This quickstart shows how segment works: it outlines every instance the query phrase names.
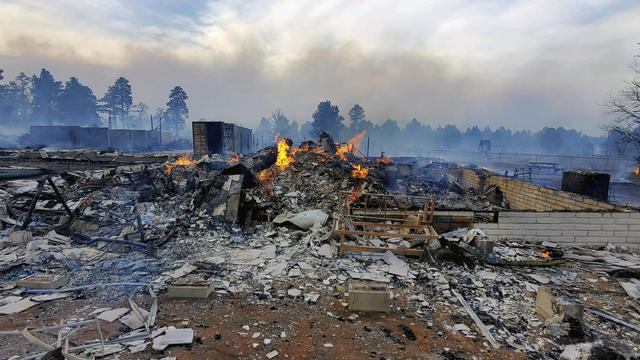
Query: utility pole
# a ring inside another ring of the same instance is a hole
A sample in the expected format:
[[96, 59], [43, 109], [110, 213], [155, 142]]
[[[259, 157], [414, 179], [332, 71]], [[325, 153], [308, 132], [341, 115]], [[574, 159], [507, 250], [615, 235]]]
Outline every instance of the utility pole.
[[153, 118], [151, 114], [149, 115], [150, 117], [150, 119], [151, 131], [155, 130], [154, 129], [153, 122]]

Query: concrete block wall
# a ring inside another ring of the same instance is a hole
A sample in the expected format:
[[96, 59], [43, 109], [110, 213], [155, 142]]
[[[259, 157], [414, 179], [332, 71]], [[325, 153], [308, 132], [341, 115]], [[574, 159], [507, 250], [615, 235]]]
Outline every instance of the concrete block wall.
[[459, 177], [459, 181], [462, 186], [467, 189], [471, 188], [478, 189], [482, 190], [486, 183], [486, 176], [481, 176], [476, 172], [471, 170], [461, 169]]
[[583, 210], [606, 211], [620, 211], [628, 209], [627, 207], [593, 199], [588, 197], [541, 186], [517, 180], [507, 178], [496, 175], [492, 175], [478, 174], [476, 171], [468, 169], [457, 169], [450, 172], [459, 182], [465, 188], [474, 188], [482, 190], [487, 186], [494, 185], [498, 186], [510, 204], [510, 208], [516, 210], [559, 211], [579, 211]]
[[633, 250], [640, 250], [640, 212], [512, 212], [505, 211], [498, 213], [498, 223], [486, 223], [474, 224], [478, 228], [483, 229], [490, 238], [497, 240], [504, 238], [513, 237], [535, 242], [549, 241], [572, 246], [594, 246], [605, 245], [609, 242], [618, 245], [624, 245]]

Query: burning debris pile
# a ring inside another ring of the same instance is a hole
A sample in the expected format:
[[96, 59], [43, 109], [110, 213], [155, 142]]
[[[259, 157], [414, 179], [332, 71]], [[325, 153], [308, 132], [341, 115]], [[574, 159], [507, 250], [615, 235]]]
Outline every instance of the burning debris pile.
[[[126, 358], [158, 358], [159, 351], [194, 352], [196, 358], [209, 356], [197, 350], [224, 337], [243, 358], [272, 357], [291, 352], [291, 343], [308, 343], [308, 337], [338, 326], [368, 343], [360, 354], [341, 337], [320, 340], [320, 350], [341, 351], [328, 357], [421, 358], [427, 346], [433, 358], [581, 358], [572, 353], [626, 355], [640, 353], [638, 290], [639, 257], [616, 248], [593, 250], [565, 247], [552, 243], [534, 244], [517, 239], [490, 241], [479, 228], [437, 235], [425, 223], [433, 207], [411, 203], [405, 195], [433, 197], [436, 209], [495, 209], [507, 206], [494, 195], [463, 190], [445, 173], [450, 164], [432, 162], [424, 166], [396, 163], [389, 156], [369, 161], [358, 152], [364, 132], [344, 144], [335, 143], [329, 134], [321, 133], [317, 142], [306, 142], [295, 148], [289, 139], [277, 137], [277, 145], [250, 155], [208, 156], [195, 160], [187, 154], [170, 161], [71, 171], [39, 180], [26, 178], [2, 182], [0, 217], [4, 227], [0, 234], [0, 316], [10, 319], [0, 337], [25, 339], [21, 349], [17, 341], [1, 341], [0, 357], [64, 348], [32, 340], [39, 332], [25, 329], [24, 317], [48, 319], [62, 309], [74, 309], [64, 324], [98, 322], [112, 333], [101, 342], [86, 334], [64, 351], [87, 357], [118, 353]], [[223, 307], [223, 317], [231, 319], [253, 307], [265, 312], [271, 308], [287, 314], [290, 323], [277, 325], [275, 321], [235, 324], [222, 335], [209, 332], [206, 317], [217, 303]], [[355, 287], [360, 281], [374, 281], [376, 291], [381, 290], [384, 307], [369, 302], [367, 286]], [[359, 311], [391, 311], [386, 317], [400, 326], [392, 329], [385, 318], [359, 315]], [[190, 325], [185, 308], [199, 308], [197, 325]], [[370, 251], [345, 253], [343, 245]], [[204, 303], [174, 297], [208, 297]], [[64, 307], [43, 307], [47, 302], [64, 303]], [[344, 240], [337, 236], [338, 223], [343, 228]], [[417, 255], [417, 259], [402, 258], [401, 254]], [[306, 317], [294, 312], [303, 307]], [[382, 220], [365, 223], [378, 215]], [[364, 306], [356, 297], [365, 295]], [[265, 330], [248, 332], [263, 325]]]

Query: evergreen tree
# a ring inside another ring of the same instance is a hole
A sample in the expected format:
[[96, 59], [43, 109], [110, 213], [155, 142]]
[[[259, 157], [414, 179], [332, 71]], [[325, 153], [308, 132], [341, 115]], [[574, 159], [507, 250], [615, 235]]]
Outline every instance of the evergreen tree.
[[167, 115], [166, 123], [168, 128], [174, 129], [177, 138], [180, 129], [184, 128], [185, 123], [189, 113], [186, 101], [188, 97], [185, 91], [179, 86], [175, 86], [171, 91], [169, 97], [169, 102], [166, 103], [167, 107], [166, 115]]
[[107, 90], [101, 101], [100, 107], [100, 111], [111, 115], [113, 120], [113, 127], [117, 127], [117, 119], [120, 118], [122, 127], [126, 129], [126, 120], [133, 102], [131, 86], [128, 80], [123, 77], [119, 77]]
[[57, 106], [56, 101], [61, 91], [62, 83], [55, 80], [49, 71], [43, 68], [41, 71], [39, 76], [33, 76], [31, 82], [31, 93], [33, 97], [33, 107], [32, 118], [35, 123], [46, 124], [51, 124], [55, 122], [57, 118]]
[[343, 123], [344, 118], [339, 114], [339, 110], [337, 106], [331, 105], [331, 101], [327, 100], [320, 103], [313, 115], [312, 130], [310, 134], [311, 138], [316, 138], [321, 131], [326, 131], [334, 136], [338, 135], [344, 126]]
[[67, 125], [97, 125], [98, 121], [96, 98], [92, 90], [88, 87], [80, 83], [76, 77], [71, 77], [66, 83], [58, 99], [58, 103], [59, 115], [62, 122]]
[[358, 133], [362, 131], [362, 122], [364, 121], [365, 117], [364, 109], [358, 104], [356, 104], [350, 109], [349, 113], [350, 121], [351, 121], [350, 126], [353, 132]]

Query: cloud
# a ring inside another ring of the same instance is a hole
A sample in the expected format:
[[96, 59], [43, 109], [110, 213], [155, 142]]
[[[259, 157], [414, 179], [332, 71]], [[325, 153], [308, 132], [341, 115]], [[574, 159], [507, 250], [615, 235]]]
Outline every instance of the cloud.
[[630, 75], [625, 65], [637, 50], [634, 30], [640, 7], [623, 1], [558, 1], [544, 0], [518, 1], [377, 1], [333, 1], [315, 2], [293, 1], [196, 1], [177, 7], [170, 1], [116, 2], [76, 2], [71, 0], [35, 6], [28, 2], [14, 1], [0, 4], [0, 12], [9, 15], [0, 25], [0, 58], [7, 78], [21, 71], [34, 73], [45, 66], [59, 79], [77, 76], [99, 95], [120, 75], [131, 79], [135, 98], [154, 107], [163, 105], [172, 86], [182, 85], [190, 96], [191, 118], [233, 121], [254, 127], [260, 118], [278, 107], [298, 123], [308, 121], [319, 100], [332, 99], [345, 114], [354, 103], [362, 104], [372, 122], [381, 122], [388, 118], [407, 120], [415, 117], [434, 126], [451, 122], [460, 126], [481, 125], [536, 129], [548, 125], [575, 127], [596, 134], [605, 120], [599, 104]]

